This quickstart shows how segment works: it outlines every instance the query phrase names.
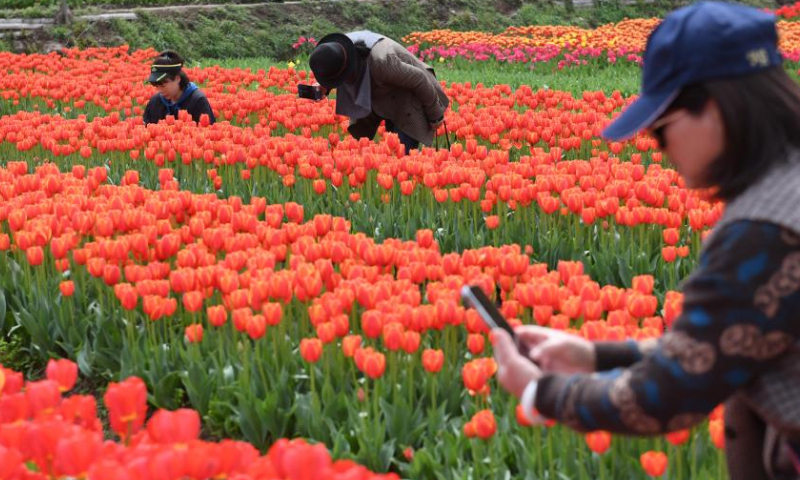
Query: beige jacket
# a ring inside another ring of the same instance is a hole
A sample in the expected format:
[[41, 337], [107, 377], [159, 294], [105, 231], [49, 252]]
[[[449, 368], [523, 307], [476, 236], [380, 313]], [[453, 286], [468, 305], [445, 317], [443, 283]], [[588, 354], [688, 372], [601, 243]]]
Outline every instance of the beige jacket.
[[372, 47], [368, 61], [371, 84], [372, 115], [351, 122], [348, 130], [355, 138], [374, 137], [382, 119], [391, 120], [399, 130], [424, 144], [431, 144], [436, 133], [429, 123], [442, 118], [449, 104], [449, 100], [434, 74], [433, 68], [422, 62], [400, 44], [388, 38], [384, 38]]

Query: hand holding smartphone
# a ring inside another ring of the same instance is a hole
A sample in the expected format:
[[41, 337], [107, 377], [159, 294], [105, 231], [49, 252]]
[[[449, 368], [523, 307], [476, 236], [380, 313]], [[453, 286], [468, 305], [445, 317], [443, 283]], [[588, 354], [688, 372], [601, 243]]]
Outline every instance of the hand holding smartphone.
[[505, 330], [512, 338], [517, 346], [519, 353], [527, 359], [533, 362], [529, 356], [529, 348], [524, 344], [520, 340], [516, 335], [513, 328], [509, 324], [500, 312], [486, 295], [480, 287], [475, 285], [464, 285], [461, 290], [461, 295], [464, 302], [476, 309], [482, 319], [489, 328], [499, 328]]

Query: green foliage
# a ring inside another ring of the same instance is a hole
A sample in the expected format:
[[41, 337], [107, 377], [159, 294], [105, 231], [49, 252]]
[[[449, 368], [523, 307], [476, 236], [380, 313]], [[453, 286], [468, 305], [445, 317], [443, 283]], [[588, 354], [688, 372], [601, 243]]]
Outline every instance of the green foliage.
[[[166, 14], [140, 11], [138, 21], [118, 20], [88, 23], [78, 22], [69, 26], [53, 26], [36, 34], [39, 49], [49, 38], [69, 46], [114, 46], [124, 42], [135, 48], [175, 49], [191, 60], [203, 57], [223, 58], [268, 57], [279, 60], [288, 60], [297, 56], [290, 46], [301, 36], [320, 38], [329, 32], [369, 29], [399, 40], [412, 32], [443, 28], [500, 32], [512, 25], [566, 24], [589, 28], [627, 18], [660, 16], [679, 5], [681, 1], [667, 0], [624, 5], [618, 0], [598, 0], [590, 7], [570, 9], [560, 3], [511, 0], [482, 1], [478, 0], [406, 0], [363, 2], [348, 0], [326, 3], [310, 0], [299, 4], [285, 5], [277, 2], [273, 5], [250, 7], [232, 5], [217, 9]], [[0, 17], [54, 17], [56, 0], [0, 0]], [[88, 0], [71, 2], [75, 15], [100, 12], [99, 6], [132, 7], [209, 3], [201, 0]], [[764, 7], [767, 0], [749, 0], [753, 4]], [[26, 50], [36, 51], [37, 44], [28, 42]], [[234, 3], [242, 4], [255, 2], [247, 0]], [[12, 46], [0, 44], [0, 50]]]

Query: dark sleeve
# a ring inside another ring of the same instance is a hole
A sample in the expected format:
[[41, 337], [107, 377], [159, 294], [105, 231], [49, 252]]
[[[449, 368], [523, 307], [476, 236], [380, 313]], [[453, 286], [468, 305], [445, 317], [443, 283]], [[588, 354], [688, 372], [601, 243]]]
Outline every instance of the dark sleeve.
[[646, 352], [651, 350], [655, 342], [652, 338], [638, 342], [632, 340], [622, 341], [595, 342], [596, 367], [596, 371], [605, 371], [620, 367], [627, 367], [641, 360]]
[[697, 270], [685, 285], [683, 311], [671, 330], [663, 335], [650, 353], [629, 367], [586, 375], [546, 375], [539, 383], [535, 405], [542, 414], [580, 430], [605, 430], [617, 433], [644, 435], [684, 429], [703, 420], [711, 410], [774, 365], [796, 340], [800, 332], [800, 237], [773, 224], [760, 222], [740, 221], [728, 225], [714, 235], [701, 257]]
[[202, 115], [207, 113], [211, 125], [215, 123], [215, 117], [210, 104], [206, 96], [201, 93], [188, 109], [188, 112], [194, 121], [199, 123]]
[[157, 123], [165, 117], [163, 115], [159, 115], [158, 108], [160, 102], [155, 94], [149, 101], [146, 106], [143, 116], [143, 120], [144, 124]]

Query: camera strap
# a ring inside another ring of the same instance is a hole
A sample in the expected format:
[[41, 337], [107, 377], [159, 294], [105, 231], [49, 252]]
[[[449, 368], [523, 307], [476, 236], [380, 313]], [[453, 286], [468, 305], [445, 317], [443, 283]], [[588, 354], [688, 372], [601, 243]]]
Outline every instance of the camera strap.
[[[451, 147], [451, 143], [449, 137], [449, 132], [447, 126], [446, 121], [443, 120], [443, 122], [445, 130], [445, 135], [447, 148], [449, 151]], [[434, 146], [437, 151], [439, 150], [439, 137], [437, 134], [434, 138]]]

